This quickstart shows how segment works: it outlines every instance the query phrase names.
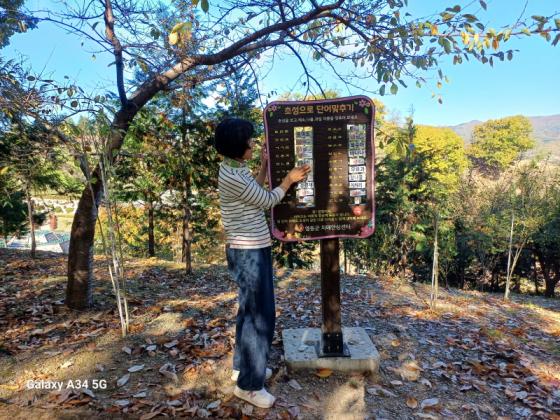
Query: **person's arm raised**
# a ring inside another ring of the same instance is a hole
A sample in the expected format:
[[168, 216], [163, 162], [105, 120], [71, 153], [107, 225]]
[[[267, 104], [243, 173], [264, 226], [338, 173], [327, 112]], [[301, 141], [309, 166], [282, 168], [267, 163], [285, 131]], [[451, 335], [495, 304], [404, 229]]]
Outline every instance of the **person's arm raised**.
[[310, 171], [311, 169], [310, 165], [304, 165], [302, 166], [293, 168], [284, 178], [282, 182], [279, 186], [286, 192], [290, 188], [292, 184], [296, 183], [304, 179]]

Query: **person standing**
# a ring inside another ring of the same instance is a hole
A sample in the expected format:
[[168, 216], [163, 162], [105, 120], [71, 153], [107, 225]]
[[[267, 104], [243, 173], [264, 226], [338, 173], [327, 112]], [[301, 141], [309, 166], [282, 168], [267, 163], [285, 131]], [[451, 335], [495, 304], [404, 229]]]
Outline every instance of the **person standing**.
[[265, 218], [264, 210], [272, 207], [281, 201], [290, 187], [305, 178], [311, 169], [309, 165], [293, 168], [284, 178], [280, 185], [270, 191], [263, 187], [267, 175], [266, 166], [268, 157], [264, 146], [261, 155], [261, 164], [257, 176], [253, 177], [245, 162], [253, 158], [254, 142], [254, 127], [250, 121], [237, 118], [228, 118], [219, 123], [215, 131], [215, 145], [217, 152], [223, 156], [223, 161], [220, 165], [218, 183], [221, 215], [226, 235], [226, 257], [229, 271], [239, 288], [238, 293], [239, 306], [236, 321], [236, 332], [232, 379], [237, 382], [233, 395], [258, 407], [271, 408], [276, 398], [264, 389], [264, 381], [273, 373], [266, 367], [275, 327], [275, 305], [274, 298], [270, 231]]

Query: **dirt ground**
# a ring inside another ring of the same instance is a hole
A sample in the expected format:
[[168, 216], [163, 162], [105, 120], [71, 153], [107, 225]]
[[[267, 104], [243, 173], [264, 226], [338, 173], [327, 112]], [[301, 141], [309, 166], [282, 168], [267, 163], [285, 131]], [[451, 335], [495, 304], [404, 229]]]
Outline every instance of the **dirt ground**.
[[[362, 276], [342, 276], [342, 325], [364, 327], [382, 357], [378, 375], [346, 374], [328, 371], [287, 371], [282, 354], [281, 329], [321, 326], [319, 272], [276, 270], [277, 328], [270, 365], [274, 373], [266, 386], [278, 399], [272, 410], [256, 409], [232, 396], [233, 384], [230, 379], [237, 291], [223, 266], [203, 266], [187, 277], [178, 265], [155, 259], [133, 260], [126, 267], [131, 333], [122, 339], [111, 284], [102, 260], [95, 260], [95, 307], [85, 312], [69, 311], [64, 305], [66, 259], [62, 256], [43, 252], [33, 261], [24, 253], [0, 248], [0, 417], [16, 419], [151, 418], [172, 417], [182, 418], [351, 419], [510, 419], [533, 418], [560, 419], [560, 300], [514, 294], [510, 302], [504, 302], [502, 296], [470, 291], [441, 290], [436, 310], [429, 310], [429, 287], [391, 279]], [[62, 389], [45, 389], [56, 381]]]

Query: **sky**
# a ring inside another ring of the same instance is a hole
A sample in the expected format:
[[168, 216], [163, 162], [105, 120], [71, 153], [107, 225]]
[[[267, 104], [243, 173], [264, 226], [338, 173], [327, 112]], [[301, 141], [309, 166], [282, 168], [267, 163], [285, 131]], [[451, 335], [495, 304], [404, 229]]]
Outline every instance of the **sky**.
[[[511, 41], [509, 48], [518, 49], [511, 62], [496, 62], [493, 68], [474, 61], [452, 66], [451, 58], [445, 58], [442, 67], [450, 82], [438, 90], [435, 86], [435, 77], [428, 87], [417, 88], [412, 81], [407, 89], [401, 87], [397, 94], [378, 97], [393, 114], [405, 117], [412, 111], [416, 124], [443, 125], [454, 125], [473, 120], [483, 121], [518, 114], [536, 116], [560, 114], [560, 44], [554, 47], [539, 37], [525, 37]], [[0, 52], [7, 57], [24, 57], [35, 72], [43, 70], [44, 76], [59, 79], [66, 75], [84, 88], [92, 89], [108, 87], [114, 90], [115, 82], [114, 66], [107, 67], [113, 60], [111, 55], [96, 53], [93, 58], [94, 49], [52, 24], [42, 23], [38, 29], [12, 36], [10, 45]], [[274, 91], [280, 94], [289, 90], [304, 91], [296, 82], [301, 72], [298, 61], [286, 53], [277, 58], [269, 72], [263, 76], [260, 87], [264, 93]], [[481, 11], [476, 1], [469, 11], [496, 28], [517, 18], [525, 6], [525, 0], [488, 0], [488, 12]], [[312, 74], [321, 81], [324, 88], [337, 90], [342, 94], [363, 94], [362, 89], [352, 88], [349, 93], [327, 70], [309, 59]], [[423, 16], [432, 14], [455, 3], [441, 0], [409, 0], [410, 11], [415, 15]], [[560, 11], [560, 0], [528, 0], [526, 14], [550, 15]], [[28, 0], [26, 4], [31, 9], [46, 8], [52, 0]], [[373, 78], [360, 87], [369, 90], [375, 90], [377, 85]], [[432, 98], [432, 92], [442, 96], [443, 104]]]

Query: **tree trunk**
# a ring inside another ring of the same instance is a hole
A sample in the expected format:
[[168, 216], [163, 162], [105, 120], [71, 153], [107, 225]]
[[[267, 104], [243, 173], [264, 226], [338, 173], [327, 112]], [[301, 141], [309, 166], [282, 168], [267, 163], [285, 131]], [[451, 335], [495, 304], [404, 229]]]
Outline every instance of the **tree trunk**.
[[438, 242], [439, 218], [438, 214], [435, 215], [434, 238], [434, 245], [432, 267], [431, 288], [430, 303], [431, 309], [436, 310], [436, 303], [438, 298], [439, 286], [438, 276], [439, 272], [439, 265]]
[[551, 276], [545, 280], [545, 289], [544, 296], [549, 298], [553, 298], [556, 285], [560, 279], [559, 280], [559, 276], [556, 276], [556, 279]]
[[533, 253], [532, 256], [532, 269], [533, 267], [532, 274], [532, 279], [534, 283], [535, 289], [535, 294], [539, 296], [539, 284], [537, 268], [537, 262], [536, 258]]
[[555, 289], [556, 285], [560, 282], [560, 268], [556, 263], [555, 266], [555, 276], [550, 275], [547, 279], [545, 283], [545, 297], [553, 298], [555, 294]]
[[[182, 242], [182, 257], [181, 261], [185, 263], [185, 274], [192, 274], [192, 240], [190, 228], [190, 221], [192, 214], [189, 203], [192, 193], [191, 177], [189, 172], [187, 170], [183, 184], [184, 193], [183, 198], [183, 219]], [[187, 130], [186, 110], [184, 105], [182, 109], [181, 129], [183, 152], [185, 154], [190, 154], [190, 143]]]
[[[91, 185], [86, 185], [79, 201], [72, 225], [69, 248], [68, 263], [68, 279], [65, 304], [72, 309], [87, 309], [93, 305], [92, 289], [93, 285], [93, 268], [95, 224], [97, 219], [98, 209], [102, 194], [101, 171], [99, 163], [91, 175]], [[127, 130], [138, 109], [130, 107], [126, 109], [121, 109], [115, 116], [110, 144], [107, 151], [107, 160], [112, 163], [116, 153], [121, 147]]]
[[154, 207], [153, 202], [151, 197], [147, 197], [148, 217], [148, 253], [149, 257], [155, 257], [155, 248], [154, 227]]
[[507, 267], [506, 280], [504, 299], [507, 300], [509, 299], [511, 279], [513, 272], [513, 268], [511, 267], [512, 245], [514, 225], [514, 213], [512, 210], [511, 221], [511, 226], [509, 242], [508, 257]]
[[72, 224], [69, 248], [68, 263], [68, 280], [66, 294], [66, 305], [71, 308], [76, 309], [85, 309], [93, 306], [93, 298], [92, 294], [93, 280], [92, 266], [94, 255], [94, 243], [95, 225], [98, 213], [98, 208], [102, 193], [99, 168], [98, 166], [94, 172], [98, 176], [92, 181], [91, 190], [87, 185], [82, 193], [78, 205]]
[[545, 282], [545, 286], [544, 297], [554, 297], [554, 292], [556, 285], [560, 280], [560, 274], [558, 271], [554, 277], [552, 267], [548, 265], [544, 255], [537, 249], [535, 249], [535, 254], [540, 265], [541, 269]]
[[26, 183], [26, 189], [25, 187], [27, 205], [28, 209], [28, 218], [30, 227], [31, 241], [31, 258], [35, 259], [36, 255], [36, 250], [35, 229], [33, 219], [33, 205], [30, 194], [30, 187], [29, 183]]
[[[188, 203], [186, 200], [183, 204], [183, 218], [182, 241], [182, 256], [181, 261], [185, 263], [185, 274], [192, 274], [192, 255], [191, 248], [192, 240], [191, 236], [190, 227], [191, 211]], [[184, 195], [187, 195], [186, 191]]]
[[490, 288], [491, 292], [498, 292], [499, 290], [499, 274], [496, 270], [495, 267], [492, 271], [491, 278], [491, 286]]

